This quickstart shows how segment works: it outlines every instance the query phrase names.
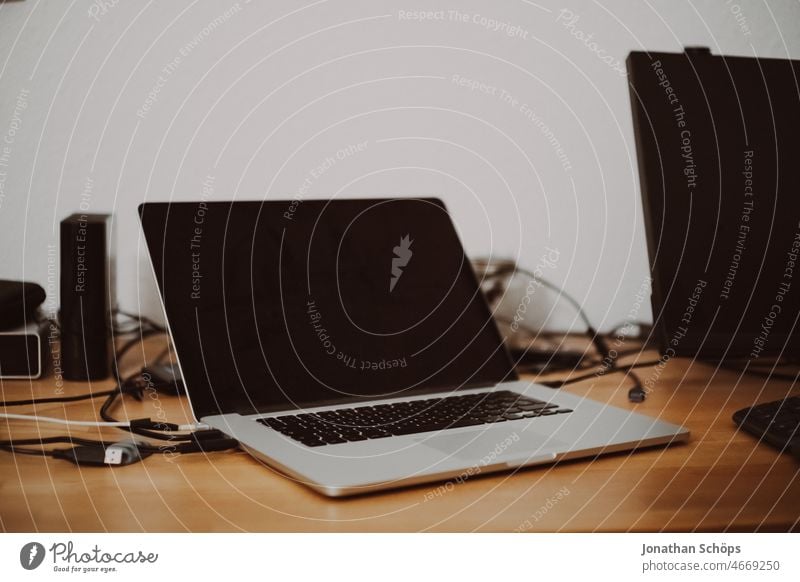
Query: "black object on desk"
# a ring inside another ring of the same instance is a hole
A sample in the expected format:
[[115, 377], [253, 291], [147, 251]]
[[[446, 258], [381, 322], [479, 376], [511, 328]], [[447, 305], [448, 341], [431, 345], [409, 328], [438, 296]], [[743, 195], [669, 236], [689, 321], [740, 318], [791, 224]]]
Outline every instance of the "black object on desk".
[[34, 320], [40, 306], [46, 298], [46, 293], [40, 285], [30, 282], [6, 280], [0, 280], [0, 331], [11, 330], [25, 325]]
[[768, 444], [783, 451], [785, 450], [800, 458], [800, 395], [781, 400], [758, 405], [737, 411], [733, 416], [733, 420], [741, 429], [754, 435]]
[[61, 294], [61, 306], [60, 313], [63, 378], [71, 380], [93, 380], [107, 378], [111, 372], [112, 356], [112, 311], [116, 306], [114, 276], [113, 247], [111, 233], [110, 216], [97, 214], [73, 214], [62, 221], [60, 230], [61, 254], [60, 290]]
[[46, 298], [46, 293], [40, 285], [31, 282], [0, 280], [0, 379], [29, 379], [41, 377], [47, 367], [49, 345], [48, 340], [49, 322], [43, 320], [37, 324], [37, 315], [40, 315], [39, 308]]

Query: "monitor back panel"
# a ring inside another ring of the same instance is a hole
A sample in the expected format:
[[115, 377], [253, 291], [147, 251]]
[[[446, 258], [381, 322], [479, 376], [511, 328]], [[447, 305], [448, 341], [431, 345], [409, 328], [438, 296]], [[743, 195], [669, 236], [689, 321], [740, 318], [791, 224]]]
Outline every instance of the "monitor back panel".
[[798, 314], [800, 310], [800, 120], [800, 64], [796, 61], [715, 56], [702, 51], [673, 54], [634, 52], [628, 58], [631, 97], [653, 289], [654, 320], [662, 350], [665, 354], [717, 358], [795, 356], [798, 352]]

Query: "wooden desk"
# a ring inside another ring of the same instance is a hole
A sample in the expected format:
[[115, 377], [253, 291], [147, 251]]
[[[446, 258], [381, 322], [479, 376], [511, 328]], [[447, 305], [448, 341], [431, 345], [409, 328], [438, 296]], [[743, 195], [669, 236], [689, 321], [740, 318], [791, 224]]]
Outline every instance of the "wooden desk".
[[[800, 463], [736, 432], [731, 421], [732, 412], [755, 402], [784, 397], [790, 384], [764, 381], [674, 359], [658, 374], [654, 368], [644, 368], [639, 375], [659, 379], [645, 404], [630, 405], [620, 374], [570, 386], [572, 392], [687, 426], [693, 433], [689, 444], [648, 450], [476, 478], [451, 487], [434, 484], [339, 501], [324, 498], [239, 452], [188, 455], [172, 460], [155, 455], [142, 463], [120, 468], [79, 468], [65, 461], [0, 452], [0, 526], [5, 531], [510, 531], [654, 531], [669, 530], [796, 531], [800, 522]], [[181, 421], [187, 414], [185, 399], [163, 396], [158, 400], [126, 401], [118, 416], [155, 417], [162, 406], [170, 420]], [[53, 396], [53, 379], [35, 382], [2, 382], [2, 399]], [[100, 402], [40, 406], [40, 414], [63, 416], [67, 411], [71, 419], [91, 419]], [[35, 424], [0, 421], [0, 439], [31, 437], [37, 434]], [[72, 430], [73, 434], [90, 437], [122, 435], [117, 430]], [[74, 383], [64, 385], [66, 395], [87, 392], [88, 384]], [[64, 428], [42, 424], [41, 435], [67, 434]], [[107, 382], [92, 384], [92, 391], [109, 387]], [[655, 353], [641, 359], [656, 359]], [[29, 406], [14, 412], [29, 412]]]

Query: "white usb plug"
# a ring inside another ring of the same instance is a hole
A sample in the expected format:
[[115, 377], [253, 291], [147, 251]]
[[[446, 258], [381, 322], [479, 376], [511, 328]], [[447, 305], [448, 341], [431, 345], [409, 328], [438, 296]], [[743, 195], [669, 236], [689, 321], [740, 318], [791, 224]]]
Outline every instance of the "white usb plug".
[[104, 463], [110, 465], [122, 465], [137, 461], [142, 458], [138, 447], [136, 443], [132, 441], [114, 443], [105, 449]]

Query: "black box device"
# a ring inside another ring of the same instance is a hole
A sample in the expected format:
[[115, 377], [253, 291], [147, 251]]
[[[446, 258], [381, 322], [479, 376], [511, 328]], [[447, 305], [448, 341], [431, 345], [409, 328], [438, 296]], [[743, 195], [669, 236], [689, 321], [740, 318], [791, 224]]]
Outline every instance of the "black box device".
[[61, 303], [60, 316], [63, 377], [70, 380], [92, 380], [105, 378], [111, 373], [112, 342], [112, 310], [116, 305], [114, 280], [113, 253], [110, 238], [110, 216], [97, 214], [73, 214], [61, 222], [60, 240], [61, 246], [61, 266], [60, 281]]

